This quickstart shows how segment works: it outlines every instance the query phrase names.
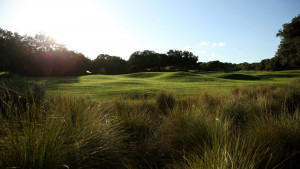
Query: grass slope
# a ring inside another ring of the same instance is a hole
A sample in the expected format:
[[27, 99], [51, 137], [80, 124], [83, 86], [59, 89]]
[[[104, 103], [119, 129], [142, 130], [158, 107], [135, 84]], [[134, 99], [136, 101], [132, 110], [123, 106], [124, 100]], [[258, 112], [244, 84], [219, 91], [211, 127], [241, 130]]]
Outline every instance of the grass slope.
[[88, 96], [94, 99], [98, 99], [105, 100], [118, 97], [121, 98], [128, 98], [137, 99], [151, 97], [156, 94], [158, 90], [171, 90], [180, 95], [190, 95], [197, 94], [203, 90], [211, 92], [225, 92], [230, 90], [234, 87], [243, 84], [249, 86], [259, 86], [267, 83], [277, 85], [285, 84], [293, 79], [300, 77], [300, 70], [292, 70], [290, 71], [266, 72], [267, 71], [260, 72], [256, 71], [242, 72], [206, 72], [195, 74], [196, 73], [180, 72], [147, 72], [118, 75], [92, 75], [76, 77], [28, 77], [24, 78], [20, 77], [16, 77], [12, 78], [2, 77], [2, 81], [5, 83], [11, 83], [11, 81], [19, 83], [26, 81], [36, 81], [45, 85], [47, 94], [49, 95], [68, 94], [66, 95]]

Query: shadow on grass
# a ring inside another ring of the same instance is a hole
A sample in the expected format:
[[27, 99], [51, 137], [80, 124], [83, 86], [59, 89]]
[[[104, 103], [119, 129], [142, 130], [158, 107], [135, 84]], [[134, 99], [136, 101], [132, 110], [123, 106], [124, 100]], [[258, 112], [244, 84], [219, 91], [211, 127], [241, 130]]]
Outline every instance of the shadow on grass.
[[16, 75], [12, 77], [0, 77], [0, 81], [1, 85], [8, 86], [6, 87], [12, 88], [16, 90], [20, 90], [21, 91], [26, 89], [34, 84], [38, 84], [43, 86], [47, 89], [58, 89], [59, 86], [65, 84], [70, 84], [77, 83], [80, 81], [79, 77], [23, 77]]
[[233, 80], [261, 80], [261, 78], [256, 76], [241, 74], [230, 74], [222, 76], [221, 77], [221, 78]]
[[78, 83], [80, 81], [79, 78], [81, 76], [75, 77], [76, 76], [72, 77], [50, 77], [39, 79], [42, 80], [46, 83], [45, 84], [49, 85], [64, 84]]
[[256, 75], [259, 77], [263, 79], [279, 78], [293, 78], [300, 77], [300, 74], [265, 74], [261, 75]]
[[141, 72], [137, 73], [133, 73], [124, 75], [124, 76], [132, 78], [152, 78], [158, 76], [159, 76], [163, 73], [159, 72]]

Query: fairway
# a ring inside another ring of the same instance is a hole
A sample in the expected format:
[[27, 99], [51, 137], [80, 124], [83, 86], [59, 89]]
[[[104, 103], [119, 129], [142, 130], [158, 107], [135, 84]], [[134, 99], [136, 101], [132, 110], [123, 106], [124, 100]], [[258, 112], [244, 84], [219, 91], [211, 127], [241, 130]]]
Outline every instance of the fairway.
[[290, 71], [279, 71], [269, 72], [265, 71], [233, 72], [228, 73], [224, 72], [205, 72], [199, 73], [177, 72], [147, 72], [117, 75], [92, 75], [73, 77], [24, 77], [2, 78], [5, 83], [17, 82], [18, 83], [25, 81], [30, 82], [38, 82], [45, 85], [47, 95], [54, 96], [59, 94], [77, 96], [87, 96], [93, 99], [102, 100], [107, 100], [115, 98], [124, 98], [133, 99], [150, 98], [156, 94], [160, 90], [174, 91], [178, 95], [191, 95], [198, 94], [202, 91], [206, 91], [216, 93], [223, 92], [227, 92], [236, 86], [242, 85], [253, 86], [258, 86], [266, 84], [279, 85], [287, 83], [296, 78], [300, 77], [300, 70], [292, 70]]

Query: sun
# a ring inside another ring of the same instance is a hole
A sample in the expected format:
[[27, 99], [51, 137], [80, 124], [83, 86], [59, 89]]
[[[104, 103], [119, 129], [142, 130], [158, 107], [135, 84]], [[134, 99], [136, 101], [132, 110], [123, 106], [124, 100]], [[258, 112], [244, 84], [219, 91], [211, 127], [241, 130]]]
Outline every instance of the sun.
[[95, 5], [93, 1], [59, 0], [30, 0], [24, 2], [22, 7], [18, 14], [14, 20], [18, 20], [14, 24], [15, 27], [19, 27], [25, 32], [29, 32], [35, 34], [41, 32], [53, 37], [58, 40], [71, 46], [83, 41], [86, 41], [87, 43], [91, 42], [95, 35], [96, 34], [102, 33], [101, 39], [107, 39], [106, 34], [103, 32], [111, 31], [109, 20], [109, 16], [101, 14], [101, 5]]
[[109, 7], [113, 6], [107, 1], [85, 0], [23, 0], [20, 8], [9, 24], [11, 25], [12, 29], [23, 34], [34, 35], [39, 33], [43, 33], [54, 38], [56, 42], [65, 44], [67, 48], [88, 54], [89, 57], [95, 57], [101, 53], [107, 53], [118, 56], [126, 54], [127, 56], [134, 48], [136, 49], [137, 44], [132, 43], [132, 36], [125, 33], [127, 31], [121, 26], [117, 16]]
[[26, 2], [19, 13], [18, 19], [20, 26], [26, 29], [31, 29], [28, 31], [41, 31], [56, 37], [57, 38], [70, 41], [75, 40], [74, 35], [83, 32], [83, 30], [86, 30], [86, 27], [96, 20], [99, 15], [95, 11], [92, 5], [86, 1], [47, 0], [31, 0]]

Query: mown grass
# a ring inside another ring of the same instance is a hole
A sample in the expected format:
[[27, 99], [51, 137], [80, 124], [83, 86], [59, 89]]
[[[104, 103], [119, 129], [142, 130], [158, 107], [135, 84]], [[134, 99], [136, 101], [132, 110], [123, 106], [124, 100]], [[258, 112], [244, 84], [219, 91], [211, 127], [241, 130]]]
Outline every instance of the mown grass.
[[261, 72], [254, 71], [244, 72], [201, 72], [197, 73], [179, 72], [145, 72], [121, 75], [92, 75], [76, 77], [49, 77], [45, 78], [31, 77], [21, 77], [15, 76], [12, 78], [2, 76], [1, 81], [5, 83], [13, 82], [22, 84], [25, 81], [33, 81], [41, 83], [45, 85], [47, 95], [51, 96], [55, 96], [60, 94], [64, 95], [90, 97], [96, 100], [109, 100], [117, 97], [121, 98], [140, 99], [144, 97], [153, 98], [158, 91], [163, 90], [172, 90], [178, 95], [193, 95], [203, 91], [207, 91], [215, 93], [227, 92], [236, 86], [243, 84], [249, 86], [260, 86], [265, 84], [280, 85], [285, 84], [294, 79], [300, 76], [300, 70], [294, 70], [290, 71], [268, 72], [265, 71]]
[[[152, 99], [142, 96], [135, 100], [118, 98], [99, 101], [85, 97], [57, 95], [53, 96], [46, 96], [43, 92], [44, 84], [30, 83], [25, 88], [19, 88], [6, 85], [1, 87], [0, 116], [0, 168], [142, 168], [243, 168], [299, 168], [300, 146], [300, 79], [285, 83], [277, 79], [279, 83], [275, 85], [268, 84], [262, 85], [255, 83], [255, 86], [240, 85], [227, 92], [220, 93], [212, 92], [208, 89], [201, 91], [196, 94], [183, 97], [174, 90], [159, 90], [153, 93]], [[148, 76], [158, 79], [164, 76], [175, 79], [183, 73], [165, 73], [158, 75], [154, 74]], [[221, 76], [225, 73], [211, 73], [210, 78]], [[253, 76], [260, 76], [255, 72], [247, 72]], [[108, 83], [113, 77], [105, 76]], [[89, 76], [85, 78], [99, 78], [99, 76]], [[195, 74], [189, 77], [196, 77], [204, 75]], [[137, 76], [147, 76], [143, 73]]]

